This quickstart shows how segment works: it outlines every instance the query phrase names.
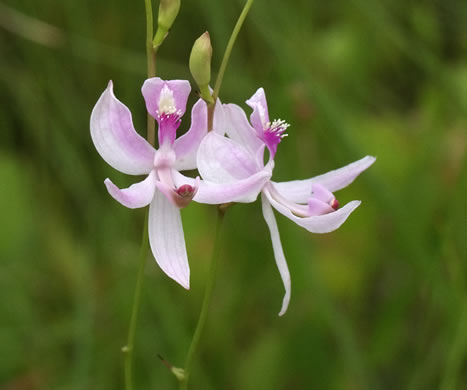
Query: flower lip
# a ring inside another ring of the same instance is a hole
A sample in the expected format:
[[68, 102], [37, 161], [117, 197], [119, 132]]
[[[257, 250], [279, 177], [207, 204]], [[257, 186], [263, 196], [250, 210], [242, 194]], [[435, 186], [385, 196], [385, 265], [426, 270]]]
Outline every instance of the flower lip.
[[195, 188], [192, 186], [188, 184], [185, 184], [176, 189], [177, 196], [178, 195], [183, 198], [193, 198], [195, 192]]
[[322, 186], [314, 183], [312, 196], [308, 200], [306, 205], [299, 203], [297, 203], [285, 197], [271, 184], [266, 187], [274, 200], [290, 210], [295, 216], [303, 218], [328, 214], [338, 210], [339, 206], [339, 203], [332, 193]]

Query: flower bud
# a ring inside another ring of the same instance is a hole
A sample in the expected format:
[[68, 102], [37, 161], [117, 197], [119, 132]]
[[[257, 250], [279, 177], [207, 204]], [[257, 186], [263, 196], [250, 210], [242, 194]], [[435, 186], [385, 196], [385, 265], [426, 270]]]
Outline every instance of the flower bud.
[[158, 19], [158, 28], [155, 36], [153, 42], [153, 46], [158, 48], [165, 38], [175, 19], [178, 14], [180, 7], [180, 0], [160, 0]]
[[207, 103], [212, 103], [213, 101], [209, 88], [209, 84], [211, 76], [211, 66], [212, 48], [209, 33], [205, 32], [194, 43], [190, 56], [189, 63], [189, 67], [192, 75], [200, 90], [201, 96]]

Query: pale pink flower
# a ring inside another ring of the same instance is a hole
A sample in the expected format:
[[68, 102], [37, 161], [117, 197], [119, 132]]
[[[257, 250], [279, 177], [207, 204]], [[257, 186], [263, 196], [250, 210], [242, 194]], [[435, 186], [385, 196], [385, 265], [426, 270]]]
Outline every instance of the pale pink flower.
[[[198, 152], [198, 169], [204, 181], [228, 185], [262, 173], [271, 177], [274, 164], [274, 159], [278, 145], [284, 137], [288, 124], [281, 120], [270, 121], [264, 89], [260, 88], [246, 103], [254, 110], [250, 117], [252, 127], [244, 112], [239, 106], [232, 104], [223, 105], [224, 121], [215, 124], [214, 131], [208, 134], [201, 143]], [[267, 180], [261, 189], [263, 215], [270, 231], [275, 259], [286, 290], [279, 316], [286, 312], [290, 299], [291, 286], [289, 273], [272, 207], [297, 224], [314, 233], [328, 233], [340, 227], [354, 209], [360, 205], [361, 201], [351, 201], [341, 208], [332, 192], [347, 186], [362, 172], [375, 162], [375, 157], [367, 156], [342, 168], [312, 178], [279, 183]], [[269, 162], [264, 165], [264, 151], [267, 147], [269, 151]]]

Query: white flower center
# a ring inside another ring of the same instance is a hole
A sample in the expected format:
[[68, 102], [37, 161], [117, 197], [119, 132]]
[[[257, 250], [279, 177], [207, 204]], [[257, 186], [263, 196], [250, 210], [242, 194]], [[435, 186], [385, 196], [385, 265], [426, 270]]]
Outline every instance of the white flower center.
[[158, 107], [158, 112], [157, 110], [158, 115], [162, 115], [173, 114], [177, 112], [175, 105], [175, 99], [174, 101], [173, 91], [168, 88], [165, 84], [161, 91]]

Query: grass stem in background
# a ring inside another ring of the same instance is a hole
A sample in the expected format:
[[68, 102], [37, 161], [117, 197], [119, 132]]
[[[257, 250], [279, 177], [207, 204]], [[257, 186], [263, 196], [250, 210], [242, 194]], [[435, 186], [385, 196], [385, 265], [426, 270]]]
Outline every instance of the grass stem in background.
[[132, 311], [128, 336], [127, 345], [121, 349], [125, 354], [125, 366], [124, 370], [125, 376], [125, 390], [133, 390], [132, 381], [132, 365], [135, 335], [139, 310], [141, 295], [144, 279], [144, 270], [146, 262], [148, 250], [148, 211], [146, 209], [140, 253], [139, 267], [136, 285], [134, 294]]
[[218, 260], [220, 256], [223, 222], [225, 211], [219, 207], [218, 209], [215, 238], [214, 246], [207, 282], [200, 314], [187, 356], [184, 369], [184, 380], [180, 381], [180, 389], [184, 390], [188, 389], [188, 383], [190, 378], [193, 361], [199, 345], [206, 321], [216, 277], [218, 265]]

